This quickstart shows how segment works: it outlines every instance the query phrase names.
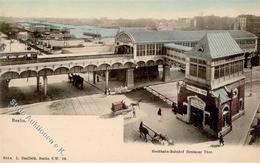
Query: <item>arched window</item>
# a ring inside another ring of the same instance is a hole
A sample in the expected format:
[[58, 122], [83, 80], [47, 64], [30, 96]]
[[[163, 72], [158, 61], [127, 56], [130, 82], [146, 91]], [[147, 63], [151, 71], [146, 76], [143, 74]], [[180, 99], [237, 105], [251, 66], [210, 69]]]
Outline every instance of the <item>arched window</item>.
[[228, 122], [229, 120], [229, 116], [230, 112], [229, 111], [229, 107], [227, 106], [225, 106], [222, 112], [222, 127], [228, 127], [229, 126]]

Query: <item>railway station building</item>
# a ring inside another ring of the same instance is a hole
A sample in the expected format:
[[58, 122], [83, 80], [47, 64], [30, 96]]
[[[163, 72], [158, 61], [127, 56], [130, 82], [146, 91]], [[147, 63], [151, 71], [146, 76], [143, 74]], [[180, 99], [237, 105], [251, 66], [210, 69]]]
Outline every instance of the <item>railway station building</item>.
[[[113, 52], [97, 53], [90, 55], [89, 53], [48, 55], [39, 56], [35, 59], [27, 60], [22, 59], [28, 54], [21, 53], [15, 54], [17, 58], [9, 58], [7, 53], [1, 55], [0, 83], [7, 83], [3, 80], [8, 80], [20, 78], [37, 77], [37, 90], [39, 87], [39, 81], [40, 77], [43, 77], [44, 81], [44, 94], [47, 95], [47, 76], [71, 73], [84, 73], [88, 72], [93, 73], [93, 78], [95, 79], [96, 74], [103, 74], [105, 79], [105, 90], [109, 89], [109, 81], [114, 80], [119, 80], [124, 82], [126, 87], [130, 89], [134, 88], [137, 81], [158, 79], [166, 82], [172, 80], [170, 70], [171, 66], [177, 66], [184, 70], [186, 70], [188, 59], [186, 53], [192, 50], [207, 33], [221, 33], [225, 32], [229, 34], [231, 38], [235, 41], [242, 50], [242, 54], [249, 53], [255, 53], [257, 46], [257, 37], [253, 34], [246, 31], [233, 30], [227, 31], [159, 31], [137, 30], [131, 30], [127, 31], [121, 31], [116, 35], [113, 49], [116, 49]], [[159, 79], [159, 67], [163, 69], [162, 75]]]
[[212, 135], [218, 136], [219, 133], [226, 134], [232, 130], [232, 121], [244, 114], [245, 84], [245, 78], [243, 74], [244, 52], [227, 31], [222, 33], [207, 33], [197, 44], [193, 49], [185, 53], [187, 58], [185, 77], [184, 81], [178, 82], [178, 102], [177, 117], [185, 122], [190, 123], [204, 130], [208, 133]]
[[[156, 75], [158, 75], [158, 65], [162, 65], [163, 69], [162, 80], [167, 82], [171, 80], [170, 73], [170, 67], [175, 66], [180, 67], [180, 69], [185, 71], [187, 60], [185, 53], [189, 51], [198, 44], [199, 41], [208, 33], [218, 33], [227, 32], [231, 37], [239, 46], [243, 51], [244, 54], [249, 53], [254, 53], [257, 48], [257, 37], [253, 34], [249, 32], [245, 31], [235, 30], [212, 30], [190, 31], [159, 31], [137, 30], [132, 31], [123, 31], [117, 34], [115, 40], [115, 53], [120, 54], [126, 54], [131, 56], [134, 60], [133, 64], [135, 65], [133, 74], [129, 76], [133, 76], [133, 82], [139, 79], [147, 76], [151, 78], [156, 78]], [[120, 74], [128, 74], [124, 72]]]

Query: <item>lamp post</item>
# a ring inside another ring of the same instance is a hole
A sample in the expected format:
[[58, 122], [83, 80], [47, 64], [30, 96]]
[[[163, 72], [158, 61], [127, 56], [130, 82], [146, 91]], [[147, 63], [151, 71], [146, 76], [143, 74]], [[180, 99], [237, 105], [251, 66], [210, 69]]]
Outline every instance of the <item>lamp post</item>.
[[251, 59], [250, 72], [250, 92], [249, 96], [252, 96], [252, 80], [253, 74], [252, 76], [253, 72], [253, 68], [252, 61], [252, 57]]

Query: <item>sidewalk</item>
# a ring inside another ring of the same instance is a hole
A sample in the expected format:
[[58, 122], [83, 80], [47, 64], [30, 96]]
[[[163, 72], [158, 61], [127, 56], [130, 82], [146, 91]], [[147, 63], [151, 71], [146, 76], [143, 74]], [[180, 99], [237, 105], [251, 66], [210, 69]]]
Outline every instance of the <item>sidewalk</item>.
[[[246, 98], [245, 103], [245, 115], [234, 121], [232, 127], [232, 131], [224, 137], [226, 143], [227, 142], [229, 144], [236, 144], [243, 145], [246, 140], [247, 134], [250, 128], [252, 120], [257, 109], [257, 107], [259, 103], [259, 97], [260, 99], [259, 91], [258, 93], [256, 88], [254, 92], [253, 91], [253, 96], [249, 97], [244, 97]], [[248, 93], [250, 92], [246, 92], [246, 95], [250, 94]]]
[[[246, 94], [245, 105], [245, 114], [241, 117], [232, 122], [232, 131], [229, 133], [224, 137], [225, 145], [240, 145], [240, 146], [244, 145], [247, 138], [248, 132], [250, 129], [251, 124], [253, 119], [254, 119], [255, 113], [258, 108], [259, 103], [260, 103], [259, 99], [260, 97], [260, 92], [259, 94], [260, 87], [259, 85], [255, 85], [253, 88], [253, 96], [248, 97], [249, 91], [246, 91], [245, 96]], [[199, 143], [202, 145], [210, 147], [217, 147], [219, 143], [218, 139], [214, 141], [210, 141], [203, 143]]]

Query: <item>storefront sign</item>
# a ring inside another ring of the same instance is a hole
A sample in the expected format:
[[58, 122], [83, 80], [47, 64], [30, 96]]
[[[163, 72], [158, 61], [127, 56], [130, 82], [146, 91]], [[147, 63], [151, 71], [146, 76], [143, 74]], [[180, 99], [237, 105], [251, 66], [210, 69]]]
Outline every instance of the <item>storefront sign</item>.
[[207, 96], [207, 91], [196, 87], [190, 85], [186, 85], [186, 88], [191, 91], [201, 94], [205, 96]]
[[203, 110], [205, 109], [205, 103], [201, 100], [197, 98], [194, 97], [190, 99], [190, 105], [196, 108]]

